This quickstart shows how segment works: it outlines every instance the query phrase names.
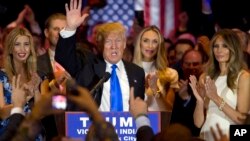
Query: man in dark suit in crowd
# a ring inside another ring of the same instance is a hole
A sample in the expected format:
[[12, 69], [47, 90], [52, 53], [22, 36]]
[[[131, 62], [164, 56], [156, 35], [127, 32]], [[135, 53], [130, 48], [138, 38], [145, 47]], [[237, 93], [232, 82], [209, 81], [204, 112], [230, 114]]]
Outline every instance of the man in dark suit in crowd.
[[[60, 69], [60, 65], [59, 64], [55, 62], [54, 57], [55, 53], [55, 49], [58, 41], [59, 35], [60, 30], [61, 30], [65, 27], [66, 23], [66, 17], [64, 14], [60, 13], [53, 13], [46, 19], [45, 24], [44, 34], [45, 36], [44, 47], [38, 49], [38, 53], [37, 66], [38, 72], [40, 75], [41, 76], [45, 76], [50, 80], [54, 79], [55, 78], [54, 73], [57, 73], [61, 75], [60, 77], [64, 77], [66, 72], [63, 71], [63, 68]], [[57, 76], [57, 79], [60, 79], [59, 76]]]
[[203, 71], [203, 58], [202, 54], [199, 51], [192, 49], [185, 51], [181, 60], [181, 69], [183, 70], [183, 74], [180, 76], [184, 76], [179, 80], [179, 84], [180, 88], [178, 92], [176, 92], [175, 96], [175, 100], [172, 112], [172, 114], [170, 124], [177, 123], [181, 124], [187, 127], [191, 131], [193, 136], [199, 136], [200, 131], [201, 130], [194, 125], [193, 113], [195, 109], [196, 103], [196, 99], [191, 90], [191, 88], [189, 85], [189, 76], [191, 75], [195, 75], [198, 79], [199, 77]]
[[[53, 13], [47, 19], [46, 18], [44, 31], [45, 39], [44, 47], [39, 49], [38, 53], [37, 64], [37, 69], [40, 76], [48, 78], [50, 80], [55, 79], [56, 83], [60, 84], [61, 88], [60, 90], [64, 91], [63, 87], [64, 81], [68, 76], [66, 75], [68, 74], [54, 59], [55, 50], [59, 35], [59, 31], [65, 27], [66, 23], [66, 17], [64, 14], [60, 13]], [[64, 134], [64, 127], [62, 123], [64, 123], [64, 114], [60, 115], [49, 115], [42, 119], [42, 122], [47, 133], [47, 139], [51, 139], [54, 135], [55, 136], [59, 134]]]
[[[85, 52], [78, 55], [76, 49], [76, 43], [75, 34], [76, 30], [82, 23], [86, 21], [88, 14], [81, 14], [81, 8], [82, 2], [75, 0], [70, 0], [70, 6], [66, 5], [66, 17], [67, 21], [66, 26], [60, 33], [59, 40], [56, 49], [55, 60], [63, 66], [77, 82], [80, 85], [86, 87], [90, 90], [93, 89], [94, 85], [104, 76], [105, 72], [111, 72], [111, 66], [115, 64], [119, 68], [115, 69], [119, 79], [119, 81], [122, 94], [122, 101], [117, 102], [119, 103], [122, 102], [123, 107], [123, 111], [129, 111], [129, 105], [128, 103], [129, 99], [129, 90], [132, 85], [134, 87], [134, 91], [135, 97], [139, 97], [144, 100], [144, 91], [145, 75], [143, 69], [136, 65], [122, 60], [123, 53], [126, 46], [126, 34], [124, 26], [118, 22], [114, 23], [106, 23], [101, 26], [98, 30], [96, 39], [98, 48], [102, 55], [103, 56], [96, 56], [89, 52]], [[103, 84], [101, 88], [96, 90], [93, 94], [93, 96], [99, 107], [99, 111], [110, 111], [111, 100], [110, 95], [110, 79]], [[74, 110], [73, 108], [68, 110]]]

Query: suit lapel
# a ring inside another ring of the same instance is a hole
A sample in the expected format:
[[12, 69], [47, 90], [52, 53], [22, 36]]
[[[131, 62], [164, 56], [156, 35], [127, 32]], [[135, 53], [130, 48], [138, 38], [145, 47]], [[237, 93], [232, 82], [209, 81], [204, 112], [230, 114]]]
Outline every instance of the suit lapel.
[[[103, 77], [106, 71], [106, 62], [104, 61], [99, 61], [98, 63], [94, 64], [94, 69], [95, 73], [99, 78], [100, 79]], [[124, 61], [123, 61], [125, 69], [126, 72], [128, 77], [130, 87], [131, 86], [132, 86], [134, 82], [133, 81], [134, 75], [133, 70], [129, 64], [128, 62]]]
[[94, 71], [95, 73], [98, 77], [100, 79], [103, 77], [106, 71], [106, 65], [105, 61], [99, 61], [98, 63], [94, 64]]
[[127, 75], [129, 83], [129, 87], [133, 86], [133, 82], [134, 84], [133, 79], [134, 75], [133, 74], [133, 68], [132, 70], [128, 62], [124, 61], [123, 60], [124, 65]]

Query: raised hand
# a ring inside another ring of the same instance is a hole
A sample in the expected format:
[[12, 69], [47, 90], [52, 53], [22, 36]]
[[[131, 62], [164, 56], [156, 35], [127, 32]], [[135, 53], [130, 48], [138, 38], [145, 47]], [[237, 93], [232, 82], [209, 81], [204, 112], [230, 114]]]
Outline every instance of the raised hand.
[[19, 25], [23, 23], [25, 16], [27, 12], [27, 8], [25, 6], [24, 9], [18, 14], [18, 18], [16, 20], [16, 24]]
[[138, 117], [139, 115], [143, 115], [147, 114], [147, 110], [148, 108], [146, 102], [139, 97], [136, 97], [135, 99], [134, 94], [134, 90], [132, 87], [130, 90], [129, 108], [129, 110], [131, 114], [134, 118]]
[[28, 82], [24, 84], [25, 89], [26, 89], [32, 93], [33, 93], [37, 90], [39, 90], [39, 86], [42, 80], [41, 79], [38, 75], [38, 74], [34, 72], [35, 73], [31, 73], [31, 80]]
[[89, 14], [87, 13], [83, 13], [82, 15], [82, 9], [81, 11], [82, 4], [82, 0], [70, 0], [70, 4], [68, 7], [68, 4], [65, 4], [66, 13], [66, 17], [67, 23], [65, 29], [66, 30], [76, 30], [77, 28], [78, 27], [84, 22], [86, 18]]
[[70, 93], [68, 94], [68, 98], [73, 102], [80, 108], [85, 111], [92, 117], [94, 122], [103, 122], [104, 120], [100, 112], [98, 111], [98, 107], [96, 103], [90, 93], [87, 89], [80, 86], [75, 86], [78, 92], [78, 95], [75, 95]]
[[157, 82], [158, 78], [156, 74], [148, 74], [146, 77], [146, 83], [148, 87], [145, 87], [149, 90], [147, 90], [148, 92], [147, 93], [148, 95], [152, 95], [156, 96], [158, 88], [157, 86]]
[[[41, 79], [38, 75], [38, 74], [34, 72], [35, 73], [31, 73], [32, 77], [31, 75], [31, 80], [28, 82], [24, 84], [23, 83], [23, 88], [28, 92], [27, 101], [29, 101], [32, 97], [36, 96], [38, 98], [35, 98], [36, 102], [40, 96], [40, 89], [39, 86], [42, 80]], [[39, 95], [35, 95], [38, 94], [39, 94]]]
[[34, 87], [34, 89], [39, 89], [39, 85], [41, 84], [42, 80], [36, 72], [32, 73], [32, 75], [30, 83], [32, 83]]
[[35, 22], [36, 22], [35, 19], [35, 15], [33, 11], [29, 5], [25, 5], [26, 12], [24, 16], [25, 19], [31, 24]]
[[189, 79], [190, 81], [190, 83], [189, 84], [193, 92], [193, 93], [197, 100], [198, 101], [202, 103], [204, 103], [204, 99], [203, 98], [199, 93], [197, 89], [197, 80], [195, 76], [194, 75], [190, 75]]
[[32, 110], [31, 114], [33, 115], [34, 119], [40, 119], [44, 117], [45, 116], [53, 114], [60, 114], [64, 112], [64, 110], [62, 110], [56, 109], [52, 107], [52, 98], [54, 95], [60, 93], [57, 91], [50, 91], [49, 87], [49, 83], [48, 79], [46, 79], [41, 82], [41, 95], [40, 97], [35, 104]]
[[217, 132], [216, 134], [215, 128], [214, 130], [212, 126], [210, 129], [210, 130], [213, 136], [214, 140], [215, 141], [229, 141], [229, 139], [227, 135], [223, 133], [220, 127], [219, 128], [219, 124], [216, 124], [218, 134]]
[[65, 70], [65, 72], [64, 70], [61, 74], [60, 72], [59, 75], [56, 75], [55, 73], [55, 77], [57, 84], [61, 85], [65, 80], [70, 79], [71, 79], [71, 77], [69, 73]]
[[91, 112], [96, 111], [98, 111], [98, 108], [95, 102], [90, 93], [87, 89], [80, 86], [75, 86], [79, 94], [80, 95], [68, 94], [68, 98], [76, 104], [78, 105], [78, 107], [84, 110], [85, 110], [91, 114]]
[[213, 100], [218, 97], [217, 90], [217, 88], [216, 88], [214, 80], [213, 80], [208, 76], [207, 75], [205, 83], [205, 87], [206, 93], [205, 91], [206, 97], [207, 97], [212, 100]]
[[157, 83], [158, 77], [154, 74], [155, 75], [151, 75], [150, 79], [149, 77], [149, 81], [148, 84], [149, 82], [149, 86], [155, 93], [157, 90]]
[[179, 84], [180, 89], [179, 89], [178, 93], [181, 98], [184, 99], [189, 96], [188, 91], [187, 93], [188, 87], [188, 80], [183, 80], [181, 79], [178, 84]]
[[26, 102], [26, 93], [24, 89], [21, 85], [20, 82], [20, 77], [22, 76], [18, 75], [17, 77], [15, 76], [13, 76], [12, 81], [12, 93], [11, 97], [12, 99], [12, 103], [14, 107], [19, 107], [23, 108]]

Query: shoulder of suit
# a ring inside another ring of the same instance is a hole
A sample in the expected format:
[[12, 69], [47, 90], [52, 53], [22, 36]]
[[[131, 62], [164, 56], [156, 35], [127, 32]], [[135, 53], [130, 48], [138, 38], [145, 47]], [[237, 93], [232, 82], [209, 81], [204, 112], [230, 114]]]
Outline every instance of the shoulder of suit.
[[125, 61], [123, 59], [124, 66], [127, 67], [125, 66], [136, 68], [134, 69], [138, 69], [144, 71], [142, 67], [138, 66], [138, 65], [131, 62]]
[[131, 62], [128, 62], [123, 60], [124, 66], [126, 68], [130, 68], [136, 71], [136, 72], [140, 71], [138, 72], [143, 72], [144, 75], [144, 71], [143, 68]]

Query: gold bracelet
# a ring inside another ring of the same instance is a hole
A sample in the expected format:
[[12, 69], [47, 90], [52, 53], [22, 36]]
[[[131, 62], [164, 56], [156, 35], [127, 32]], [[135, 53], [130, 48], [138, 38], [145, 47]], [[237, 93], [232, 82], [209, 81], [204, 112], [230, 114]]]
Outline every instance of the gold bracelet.
[[219, 109], [221, 112], [226, 103], [222, 97], [221, 105], [220, 103], [219, 108]]

